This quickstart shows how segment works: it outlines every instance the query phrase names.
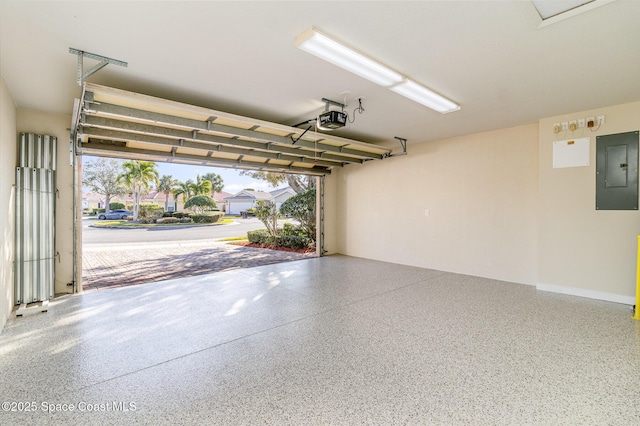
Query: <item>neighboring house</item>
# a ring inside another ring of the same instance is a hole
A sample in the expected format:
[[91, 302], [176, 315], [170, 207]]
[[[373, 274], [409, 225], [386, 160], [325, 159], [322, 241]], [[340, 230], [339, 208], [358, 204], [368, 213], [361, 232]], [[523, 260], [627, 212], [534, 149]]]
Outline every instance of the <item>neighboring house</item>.
[[277, 208], [279, 209], [283, 202], [295, 195], [297, 195], [295, 191], [289, 187], [279, 189], [269, 192], [272, 196], [271, 201], [275, 203]]
[[240, 214], [240, 212], [253, 208], [258, 200], [271, 201], [271, 193], [260, 191], [251, 191], [243, 190], [232, 196], [224, 198], [227, 204], [227, 214]]
[[234, 195], [232, 194], [227, 192], [221, 191], [223, 192], [214, 192], [212, 198], [215, 200], [219, 210], [226, 213], [227, 211], [226, 206], [227, 208], [227, 204], [225, 200], [225, 199]]
[[243, 211], [253, 208], [257, 201], [261, 200], [274, 202], [278, 208], [287, 199], [296, 194], [291, 188], [287, 187], [287, 188], [275, 190], [270, 193], [261, 191], [253, 191], [243, 190], [232, 196], [224, 198], [227, 204], [227, 214], [239, 214]]
[[92, 192], [83, 192], [82, 199], [82, 210], [89, 209], [95, 209], [104, 208], [105, 204], [104, 195]]
[[[104, 195], [92, 192], [87, 192], [83, 191], [82, 196], [82, 209], [99, 209], [106, 208]], [[128, 200], [120, 196], [112, 195], [110, 198], [110, 203], [114, 203], [118, 202], [126, 204]], [[129, 205], [131, 202], [129, 198]]]
[[[83, 192], [82, 201], [82, 209], [92, 209], [105, 208], [105, 199], [104, 195], [91, 192]], [[141, 204], [156, 204], [164, 209], [166, 197], [164, 193], [152, 191], [142, 196]], [[183, 209], [182, 197], [180, 196], [177, 203], [173, 196], [169, 194], [169, 199], [167, 205], [169, 211], [179, 211]], [[128, 206], [132, 205], [133, 200], [130, 194], [122, 196], [112, 196], [110, 200], [111, 203], [120, 202]]]
[[183, 203], [175, 200], [172, 194], [169, 194], [168, 201], [167, 200], [167, 196], [162, 192], [153, 191], [142, 197], [142, 203], [149, 203], [158, 205], [164, 209], [165, 207], [165, 201], [167, 201], [167, 211], [171, 212], [180, 211], [183, 207]]

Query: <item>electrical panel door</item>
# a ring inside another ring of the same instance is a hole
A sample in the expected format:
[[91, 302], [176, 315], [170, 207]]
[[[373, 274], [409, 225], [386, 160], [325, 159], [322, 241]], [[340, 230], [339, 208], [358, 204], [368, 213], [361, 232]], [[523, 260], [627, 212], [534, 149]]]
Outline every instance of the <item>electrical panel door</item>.
[[638, 210], [638, 153], [639, 131], [610, 135], [598, 136], [596, 140], [596, 210]]

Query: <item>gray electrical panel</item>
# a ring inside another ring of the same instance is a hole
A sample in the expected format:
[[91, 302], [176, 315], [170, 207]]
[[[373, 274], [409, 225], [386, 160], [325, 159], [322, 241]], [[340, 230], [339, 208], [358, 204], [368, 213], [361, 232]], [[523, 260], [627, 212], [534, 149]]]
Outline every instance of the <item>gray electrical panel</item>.
[[596, 210], [638, 210], [638, 155], [639, 131], [623, 133], [596, 137]]

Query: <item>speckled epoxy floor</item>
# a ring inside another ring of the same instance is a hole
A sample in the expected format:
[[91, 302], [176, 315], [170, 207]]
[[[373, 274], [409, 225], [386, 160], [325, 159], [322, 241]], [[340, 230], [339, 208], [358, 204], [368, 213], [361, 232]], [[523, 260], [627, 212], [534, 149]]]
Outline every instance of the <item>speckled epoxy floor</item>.
[[628, 306], [536, 291], [534, 287], [348, 257], [333, 256], [63, 297], [52, 302], [48, 313], [10, 320], [0, 336], [0, 391], [3, 401], [0, 424], [231, 424], [270, 424], [571, 425], [640, 425], [640, 322], [631, 319]]

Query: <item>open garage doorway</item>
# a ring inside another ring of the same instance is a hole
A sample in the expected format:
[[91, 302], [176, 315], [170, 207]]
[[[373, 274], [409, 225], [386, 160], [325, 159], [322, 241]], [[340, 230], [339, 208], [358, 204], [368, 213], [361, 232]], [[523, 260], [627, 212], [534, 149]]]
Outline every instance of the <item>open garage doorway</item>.
[[[391, 157], [391, 149], [319, 131], [316, 120], [311, 119], [301, 128], [274, 123], [84, 82], [81, 98], [76, 99], [72, 122], [71, 147], [76, 179], [76, 231], [82, 227], [81, 203], [82, 159], [92, 156], [108, 159], [126, 159], [134, 164], [126, 166], [133, 170], [151, 167], [146, 164], [183, 164], [192, 167], [218, 167], [235, 169], [258, 175], [262, 174], [303, 175], [317, 186], [313, 193], [305, 194], [304, 200], [285, 212], [286, 188], [274, 188], [282, 192], [265, 194], [249, 185], [225, 200], [224, 212], [240, 216], [234, 222], [250, 221], [261, 216], [274, 217], [270, 212], [282, 212], [299, 223], [291, 225], [281, 236], [278, 230], [288, 224], [262, 220], [268, 233], [255, 235], [254, 244], [300, 245], [301, 239], [315, 237], [315, 252], [310, 255], [324, 255], [324, 177], [332, 173], [332, 169]], [[180, 213], [180, 200], [176, 198], [171, 212], [168, 204], [158, 219], [184, 227], [179, 244], [173, 241], [168, 244], [168, 252], [160, 264], [149, 263], [143, 258], [131, 258], [127, 264], [155, 275], [154, 279], [168, 279], [166, 272], [183, 268], [184, 276], [212, 263], [202, 256], [195, 259], [177, 252], [195, 242], [188, 238], [188, 232], [202, 233], [187, 230], [187, 226], [199, 227], [202, 223], [188, 224]], [[102, 253], [102, 264], [98, 260], [94, 269], [114, 278], [113, 287], [133, 282], [136, 272], [131, 272], [128, 279], [120, 272], [116, 273], [108, 261], [125, 256], [118, 248]], [[126, 229], [115, 228], [112, 235], [126, 235], [129, 213], [137, 224], [141, 210], [137, 207], [143, 196], [134, 190], [129, 192], [135, 195], [130, 212], [126, 201], [114, 219]], [[145, 232], [144, 249], [158, 250], [151, 236], [163, 233], [156, 223]], [[203, 204], [187, 205], [191, 200], [183, 199], [183, 209], [203, 209], [198, 213], [215, 214], [212, 210], [220, 207]], [[84, 263], [75, 249], [75, 276], [82, 282], [77, 266], [90, 263], [86, 258]], [[246, 263], [246, 255], [229, 255], [238, 260], [238, 267], [254, 266]], [[202, 176], [190, 177], [196, 186], [205, 181]], [[300, 230], [305, 214], [307, 222], [316, 224]], [[306, 207], [311, 200], [315, 203], [313, 210]], [[76, 232], [76, 245], [83, 243]], [[86, 287], [91, 287], [89, 274]], [[96, 230], [84, 232], [87, 236]], [[108, 220], [105, 210], [103, 220]], [[212, 227], [225, 225], [213, 223]]]
[[[317, 178], [307, 176], [244, 171], [229, 169], [91, 156], [83, 156], [82, 161], [82, 215], [81, 220], [82, 290], [87, 291], [119, 287], [310, 258], [318, 254], [315, 248], [317, 215], [315, 206]], [[300, 200], [308, 200], [313, 194], [313, 214], [299, 215]], [[130, 176], [132, 166], [138, 180], [139, 190], [137, 195]], [[265, 217], [264, 211], [270, 209], [275, 216]], [[271, 222], [276, 224], [276, 229], [268, 229]], [[315, 233], [308, 239], [309, 229]]]

